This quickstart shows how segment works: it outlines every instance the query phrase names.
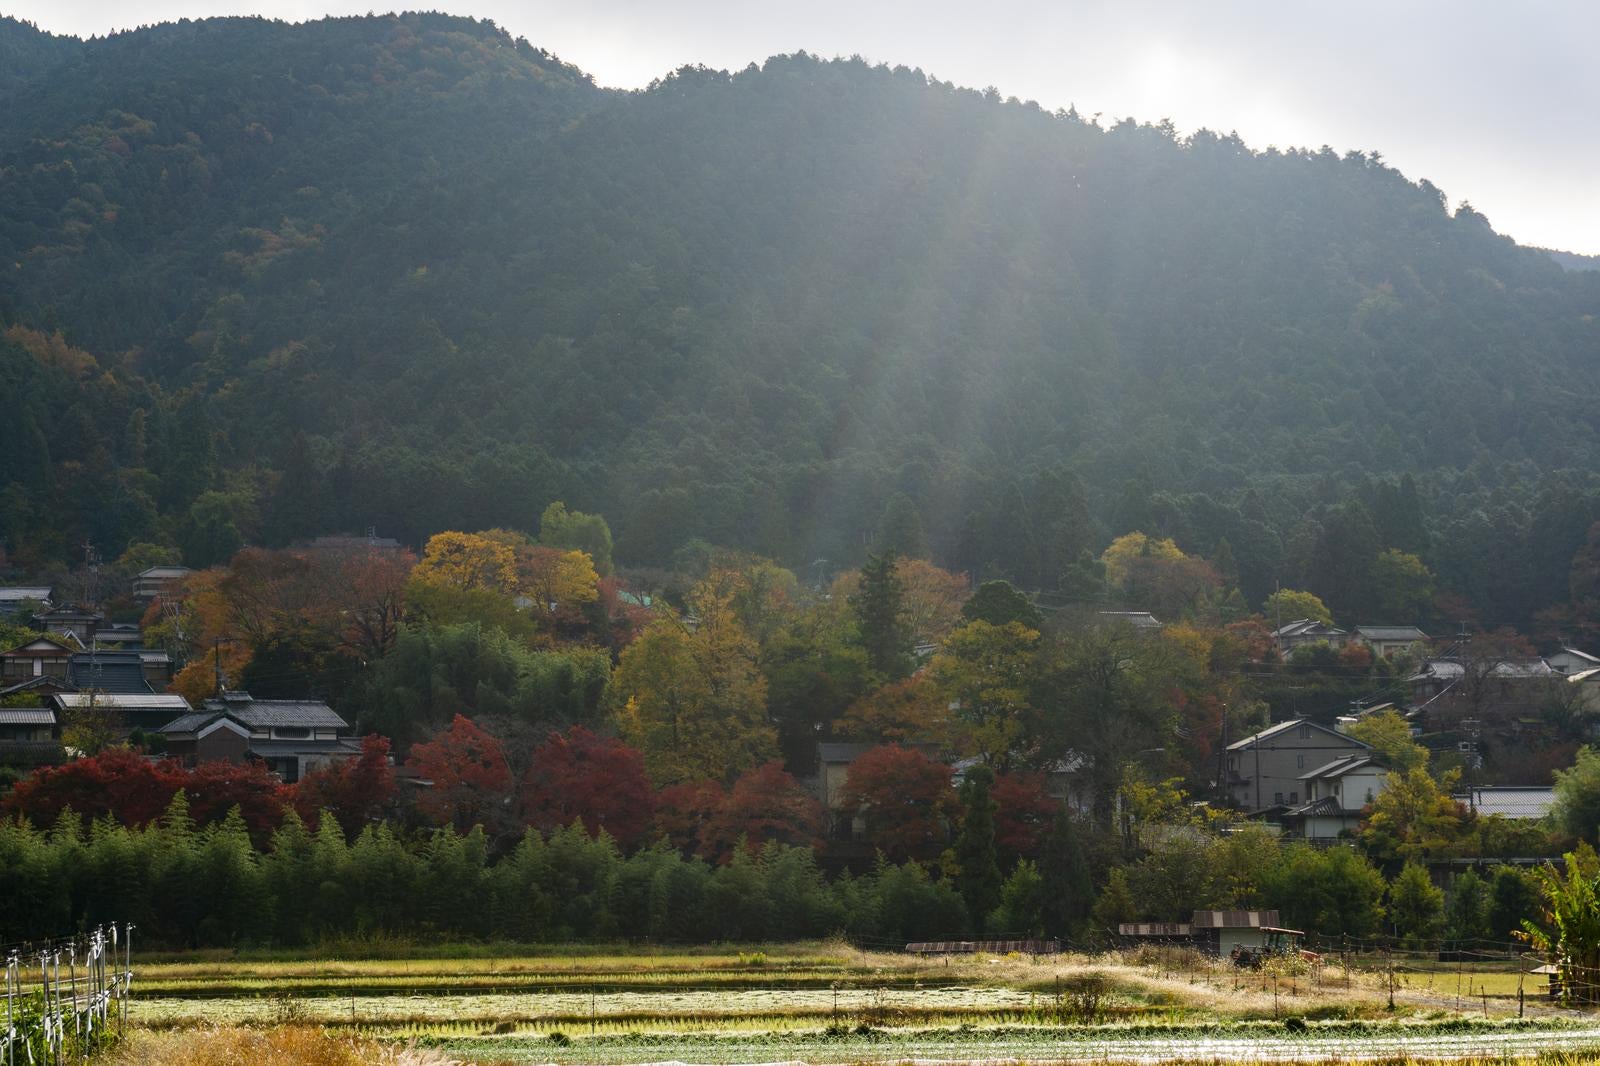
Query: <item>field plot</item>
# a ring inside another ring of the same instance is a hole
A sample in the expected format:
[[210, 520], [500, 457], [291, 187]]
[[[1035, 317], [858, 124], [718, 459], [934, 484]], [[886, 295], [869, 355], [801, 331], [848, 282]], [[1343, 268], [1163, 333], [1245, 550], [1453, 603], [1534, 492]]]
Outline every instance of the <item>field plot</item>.
[[[181, 1039], [184, 1030], [269, 1031], [313, 1027], [342, 1039], [410, 1046], [417, 1061], [481, 1063], [995, 1061], [1284, 1061], [1433, 1058], [1516, 1058], [1553, 1050], [1600, 1052], [1600, 1026], [1534, 1006], [1539, 1018], [1521, 1019], [1501, 988], [1517, 975], [1479, 970], [1405, 975], [1397, 981], [1397, 1011], [1387, 1010], [1388, 974], [1332, 967], [1252, 974], [1193, 955], [923, 958], [822, 944], [685, 953], [510, 955], [504, 958], [250, 961], [215, 959], [154, 963], [138, 968], [137, 995], [129, 1016], [150, 1039]], [[1468, 984], [1480, 993], [1492, 984], [1497, 995], [1452, 1009], [1446, 998]]]

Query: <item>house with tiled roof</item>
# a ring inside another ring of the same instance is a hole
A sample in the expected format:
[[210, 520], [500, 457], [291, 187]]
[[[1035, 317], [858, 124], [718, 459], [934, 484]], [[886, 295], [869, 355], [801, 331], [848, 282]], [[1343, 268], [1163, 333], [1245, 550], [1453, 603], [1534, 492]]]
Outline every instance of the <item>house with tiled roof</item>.
[[0, 707], [0, 765], [20, 769], [30, 769], [37, 766], [60, 763], [66, 755], [59, 741], [59, 727], [56, 714], [53, 709], [41, 705], [18, 707], [10, 706]]
[[135, 577], [133, 585], [133, 595], [136, 600], [147, 602], [161, 596], [181, 591], [185, 582], [193, 572], [191, 568], [179, 565], [158, 565], [143, 570]]
[[1413, 625], [1357, 625], [1351, 633], [1352, 639], [1368, 646], [1374, 654], [1380, 657], [1390, 657], [1425, 645], [1431, 639], [1421, 629]]
[[70, 637], [83, 648], [93, 647], [96, 631], [104, 621], [104, 615], [90, 608], [71, 605], [66, 605], [33, 614], [33, 625], [37, 629]]
[[73, 651], [54, 636], [42, 635], [20, 646], [0, 653], [0, 686], [11, 686], [34, 678], [55, 677], [65, 680]]
[[1298, 619], [1280, 626], [1273, 631], [1272, 637], [1281, 655], [1286, 657], [1301, 646], [1322, 643], [1341, 648], [1349, 639], [1349, 632], [1315, 619]]
[[1569, 675], [1600, 669], [1600, 657], [1568, 646], [1562, 646], [1558, 652], [1545, 657], [1550, 666], [1559, 673]]
[[1340, 756], [1300, 776], [1304, 801], [1299, 807], [1292, 807], [1282, 815], [1282, 822], [1288, 832], [1314, 842], [1331, 842], [1347, 831], [1354, 831], [1359, 825], [1363, 812], [1385, 788], [1389, 771], [1369, 752], [1358, 752]]
[[189, 765], [220, 759], [234, 763], [258, 759], [286, 783], [296, 783], [307, 773], [326, 764], [361, 755], [359, 742], [349, 736], [351, 726], [325, 703], [317, 700], [257, 700], [246, 692], [224, 692], [221, 697], [206, 700], [199, 709], [173, 718], [158, 730], [165, 736], [168, 754]]
[[52, 586], [0, 586], [0, 618], [10, 618], [25, 617], [25, 611], [42, 606], [48, 609], [51, 604]]

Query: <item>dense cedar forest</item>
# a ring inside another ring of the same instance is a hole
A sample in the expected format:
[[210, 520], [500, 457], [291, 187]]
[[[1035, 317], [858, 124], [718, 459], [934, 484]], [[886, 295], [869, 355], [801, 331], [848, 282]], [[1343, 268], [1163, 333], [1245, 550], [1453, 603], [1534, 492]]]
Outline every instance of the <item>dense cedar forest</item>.
[[640, 92], [618, 92], [487, 23], [434, 14], [284, 24], [256, 19], [186, 21], [80, 42], [0, 18], [0, 542], [12, 572], [35, 572], [79, 557], [86, 537], [111, 559], [136, 542], [176, 543], [192, 566], [222, 562], [237, 547], [371, 527], [415, 545], [440, 529], [532, 528], [551, 499], [610, 519], [619, 564], [661, 566], [693, 538], [768, 555], [800, 570], [850, 568], [893, 527], [919, 524], [937, 563], [1047, 591], [1129, 529], [1171, 537], [1188, 553], [1230, 556], [1252, 605], [1278, 584], [1320, 592], [1341, 617], [1361, 612], [1332, 547], [1421, 555], [1458, 617], [1518, 626], [1571, 597], [1572, 563], [1600, 509], [1600, 408], [1595, 404], [1600, 278], [1497, 234], [1483, 216], [1366, 154], [1247, 146], [1238, 137], [1083, 117], [948, 84], [915, 70], [789, 54], [735, 73], [685, 67]]

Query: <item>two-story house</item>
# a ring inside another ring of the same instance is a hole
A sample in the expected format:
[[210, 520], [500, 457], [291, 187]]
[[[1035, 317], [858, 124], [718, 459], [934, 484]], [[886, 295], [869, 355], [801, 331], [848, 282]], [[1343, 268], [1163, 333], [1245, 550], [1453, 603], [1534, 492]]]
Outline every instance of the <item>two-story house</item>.
[[1295, 719], [1274, 725], [1229, 745], [1226, 752], [1226, 785], [1233, 805], [1242, 810], [1260, 811], [1273, 807], [1298, 807], [1308, 798], [1307, 774], [1329, 764], [1340, 757], [1371, 752], [1370, 746], [1354, 738], [1305, 719]]
[[1363, 809], [1372, 803], [1387, 785], [1388, 771], [1370, 753], [1358, 753], [1341, 756], [1301, 776], [1303, 804], [1286, 812], [1283, 821], [1287, 831], [1313, 842], [1332, 842], [1344, 832], [1358, 827]]
[[359, 742], [347, 736], [350, 725], [324, 702], [313, 700], [256, 700], [246, 692], [226, 692], [219, 698], [206, 700], [199, 710], [172, 719], [159, 730], [166, 737], [168, 754], [190, 766], [217, 759], [238, 763], [258, 759], [286, 783], [296, 783], [307, 773], [326, 764], [361, 755]]
[[64, 605], [44, 612], [33, 614], [33, 626], [38, 629], [71, 637], [80, 647], [87, 648], [93, 647], [97, 630], [104, 621], [104, 615], [90, 608], [70, 605]]
[[1341, 647], [1348, 641], [1349, 635], [1346, 631], [1314, 619], [1297, 619], [1274, 629], [1272, 636], [1280, 655], [1286, 658], [1296, 649], [1305, 645], [1324, 643], [1336, 648]]
[[184, 583], [193, 572], [189, 567], [178, 565], [157, 565], [140, 572], [136, 577], [133, 584], [133, 597], [142, 602], [147, 602], [161, 596], [167, 596], [182, 591]]
[[66, 679], [70, 660], [73, 654], [71, 649], [51, 637], [41, 636], [23, 645], [0, 654], [0, 684], [10, 686], [33, 678], [52, 677]]

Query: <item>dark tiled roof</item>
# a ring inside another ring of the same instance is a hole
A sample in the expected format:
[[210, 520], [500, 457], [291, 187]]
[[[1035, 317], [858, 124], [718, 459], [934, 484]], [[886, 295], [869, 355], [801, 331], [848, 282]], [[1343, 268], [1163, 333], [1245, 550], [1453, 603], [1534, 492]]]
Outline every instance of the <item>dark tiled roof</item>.
[[311, 700], [257, 700], [242, 692], [229, 692], [220, 700], [206, 700], [205, 709], [214, 712], [225, 711], [242, 723], [254, 729], [287, 728], [322, 728], [347, 729], [350, 725], [324, 702]]
[[1247, 749], [1259, 742], [1263, 742], [1280, 736], [1297, 726], [1305, 725], [1326, 735], [1338, 738], [1354, 749], [1367, 750], [1370, 746], [1354, 738], [1313, 722], [1307, 719], [1292, 719], [1268, 727], [1250, 736], [1229, 744], [1227, 750], [1234, 751]]
[[1355, 634], [1365, 638], [1386, 641], [1398, 641], [1402, 640], [1420, 642], [1428, 639], [1427, 635], [1415, 626], [1372, 626], [1362, 625], [1355, 628]]
[[190, 712], [172, 720], [160, 727], [159, 732], [169, 735], [194, 732], [207, 723], [218, 716], [215, 712]]
[[866, 752], [879, 745], [867, 743], [829, 742], [823, 742], [818, 745], [819, 761], [826, 763], [847, 763], [852, 762]]
[[1346, 813], [1339, 800], [1331, 796], [1325, 796], [1285, 812], [1287, 816], [1334, 817]]
[[37, 707], [28, 708], [14, 707], [0, 707], [0, 725], [54, 725], [56, 720], [55, 712], [49, 708]]
[[361, 750], [360, 744], [353, 740], [318, 741], [314, 740], [283, 740], [279, 741], [263, 740], [250, 741], [249, 749], [251, 753], [264, 758], [282, 755], [348, 754], [352, 755], [359, 754]]
[[1297, 780], [1308, 780], [1326, 777], [1340, 776], [1372, 763], [1372, 758], [1364, 754], [1356, 754], [1336, 759], [1307, 773], [1298, 776]]
[[97, 651], [74, 654], [68, 664], [68, 678], [77, 688], [93, 688], [103, 692], [117, 694], [151, 694], [153, 690], [145, 678], [139, 651]]
[[72, 691], [75, 687], [63, 677], [54, 677], [46, 675], [29, 678], [23, 681], [0, 689], [0, 697], [38, 690], [57, 691]]

